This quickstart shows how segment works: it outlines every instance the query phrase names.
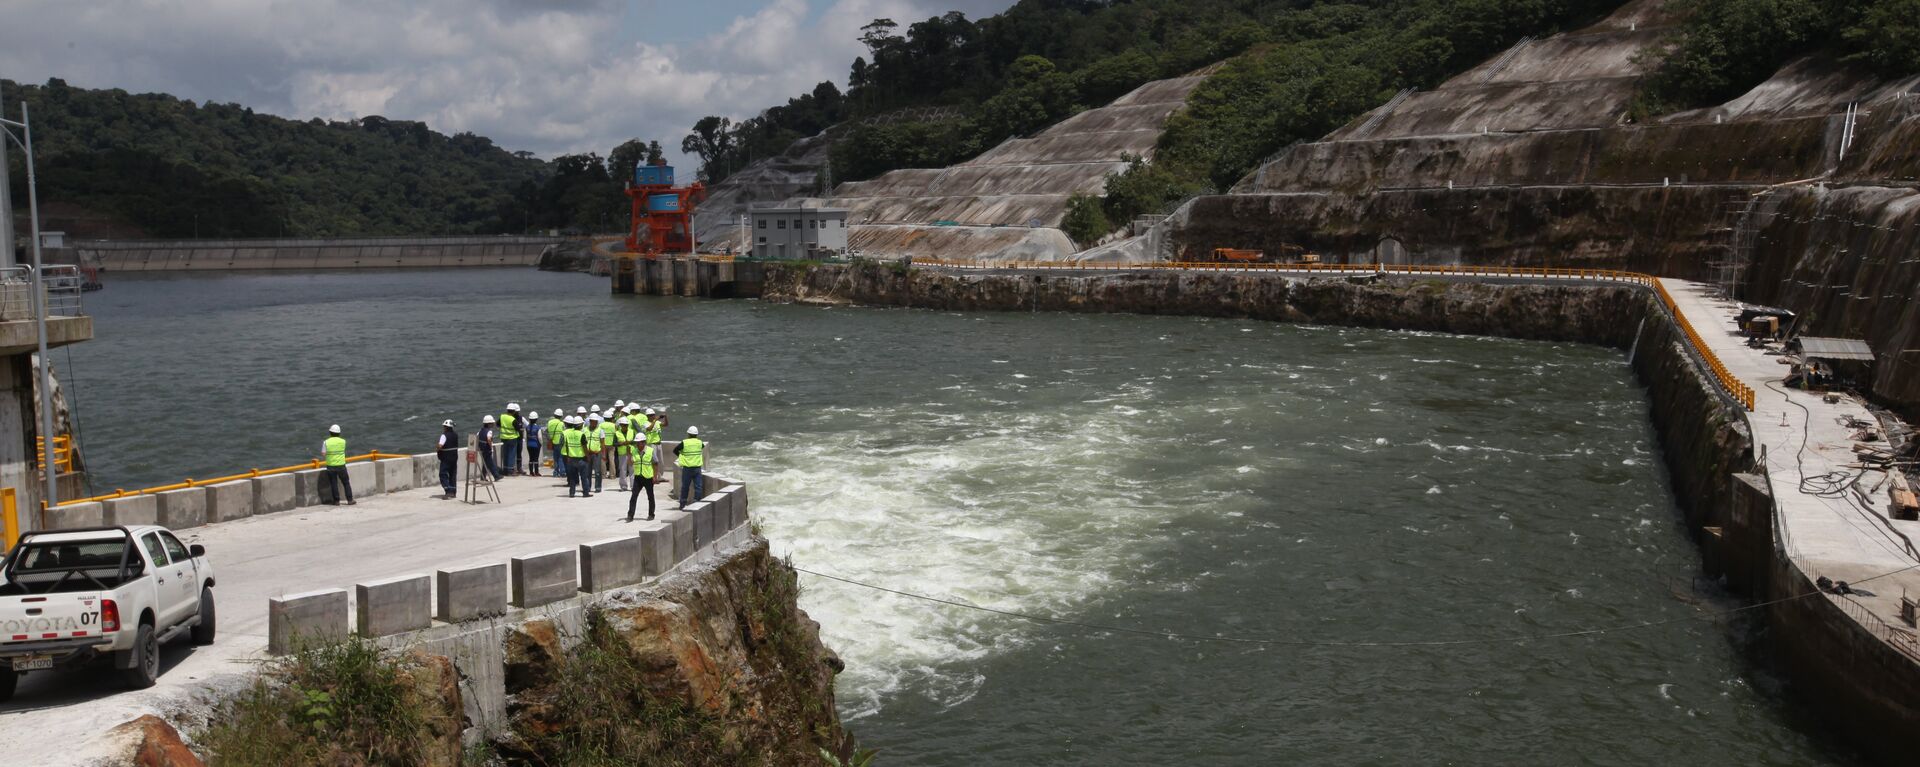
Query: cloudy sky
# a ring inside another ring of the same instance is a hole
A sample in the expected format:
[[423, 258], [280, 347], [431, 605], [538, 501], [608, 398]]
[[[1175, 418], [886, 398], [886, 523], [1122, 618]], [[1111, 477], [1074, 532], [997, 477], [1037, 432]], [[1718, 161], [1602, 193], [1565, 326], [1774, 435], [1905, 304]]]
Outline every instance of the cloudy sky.
[[880, 16], [905, 23], [954, 9], [976, 19], [1008, 7], [1012, 0], [0, 0], [0, 77], [36, 84], [57, 76], [76, 86], [168, 93], [198, 101], [234, 102], [286, 117], [342, 119], [370, 115], [419, 120], [444, 133], [472, 130], [502, 146], [550, 157], [563, 152], [607, 151], [626, 138], [657, 139], [674, 151], [694, 121], [709, 113], [744, 118], [828, 79], [844, 87], [848, 65], [860, 52], [859, 27]]

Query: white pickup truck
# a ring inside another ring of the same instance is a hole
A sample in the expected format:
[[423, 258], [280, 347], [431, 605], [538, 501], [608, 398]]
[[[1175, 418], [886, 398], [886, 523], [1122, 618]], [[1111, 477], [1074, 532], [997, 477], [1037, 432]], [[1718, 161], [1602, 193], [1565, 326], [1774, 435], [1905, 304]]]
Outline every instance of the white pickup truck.
[[110, 660], [127, 686], [137, 689], [153, 686], [159, 674], [159, 646], [189, 631], [194, 644], [212, 644], [215, 634], [214, 573], [201, 545], [184, 546], [170, 530], [155, 526], [118, 526], [26, 533], [0, 565], [0, 701], [11, 699], [19, 674]]

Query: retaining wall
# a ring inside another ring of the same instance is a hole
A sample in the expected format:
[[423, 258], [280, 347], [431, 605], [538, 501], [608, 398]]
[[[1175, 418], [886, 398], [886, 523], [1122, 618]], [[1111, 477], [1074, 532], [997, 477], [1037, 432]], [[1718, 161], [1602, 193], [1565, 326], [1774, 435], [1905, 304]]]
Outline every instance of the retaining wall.
[[[331, 503], [322, 470], [312, 469], [295, 472], [260, 476], [163, 492], [57, 506], [48, 512], [49, 530], [91, 526], [160, 524], [177, 530]], [[414, 456], [350, 463], [347, 471], [356, 498], [423, 487], [437, 487], [437, 455], [429, 453]]]
[[427, 237], [423, 238], [358, 238], [322, 239], [88, 241], [75, 246], [83, 259], [94, 259], [107, 271], [212, 271], [308, 269], [425, 268], [524, 266], [535, 265], [544, 249], [562, 241], [558, 238], [526, 237]]
[[[747, 486], [735, 479], [709, 477], [724, 486], [699, 504], [705, 511], [694, 513], [662, 510], [662, 521], [636, 523], [635, 534], [582, 543], [572, 548], [530, 553], [502, 562], [449, 566], [427, 574], [414, 574], [356, 584], [350, 590], [333, 588], [269, 600], [269, 654], [286, 654], [304, 640], [344, 637], [350, 633], [377, 638], [386, 646], [414, 648], [451, 658], [460, 672], [463, 702], [467, 709], [469, 742], [503, 733], [508, 721], [504, 642], [508, 632], [535, 618], [552, 620], [569, 644], [578, 637], [588, 606], [617, 589], [647, 589], [678, 572], [715, 563], [755, 539], [749, 525]], [[706, 519], [706, 538], [695, 547], [696, 519]]]

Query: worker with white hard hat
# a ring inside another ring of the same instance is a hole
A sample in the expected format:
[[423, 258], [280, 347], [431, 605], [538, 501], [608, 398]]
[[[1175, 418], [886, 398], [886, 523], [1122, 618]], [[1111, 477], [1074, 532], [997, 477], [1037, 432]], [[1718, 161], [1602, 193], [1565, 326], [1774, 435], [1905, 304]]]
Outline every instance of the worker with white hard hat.
[[687, 435], [674, 449], [681, 476], [677, 496], [680, 508], [684, 509], [688, 502], [703, 497], [704, 481], [703, 477], [705, 444], [700, 438], [697, 426], [688, 426]]
[[498, 429], [495, 417], [487, 414], [483, 419], [481, 428], [476, 437], [476, 450], [479, 454], [485, 475], [496, 480], [502, 476], [497, 464], [495, 448], [498, 441]]
[[613, 471], [622, 492], [629, 491], [629, 481], [633, 473], [633, 442], [637, 433], [633, 426], [632, 405], [624, 405], [616, 408], [612, 431], [614, 439], [613, 456]]
[[437, 440], [436, 449], [439, 465], [439, 480], [443, 493], [442, 499], [452, 499], [456, 494], [456, 482], [458, 461], [460, 446], [460, 439], [452, 419], [443, 421], [442, 431]]
[[590, 488], [591, 492], [601, 492], [607, 468], [603, 459], [604, 445], [601, 434], [602, 417], [597, 410], [590, 410], [584, 422], [586, 457], [586, 465], [582, 473], [583, 488]]
[[346, 464], [347, 445], [339, 425], [335, 424], [329, 427], [328, 436], [323, 442], [324, 473], [332, 500], [330, 505], [339, 505], [343, 497], [347, 505], [355, 505], [354, 499]]
[[644, 427], [645, 441], [652, 449], [655, 463], [655, 484], [665, 483], [669, 474], [665, 471], [664, 452], [661, 444], [667, 421], [664, 409], [659, 410], [649, 407], [644, 410], [647, 421]]
[[539, 419], [539, 411], [531, 411], [527, 414], [523, 435], [527, 461], [523, 474], [530, 476], [540, 476], [540, 465], [539, 458], [542, 452], [544, 427]]
[[520, 455], [523, 445], [522, 428], [524, 424], [519, 414], [520, 406], [516, 403], [508, 403], [505, 411], [499, 415], [497, 422], [498, 426], [497, 431], [501, 446], [501, 453], [500, 457], [503, 474], [512, 475], [519, 474]]
[[[566, 474], [566, 460], [562, 448], [562, 442], [566, 425], [562, 409], [556, 408], [543, 428], [544, 441], [553, 464], [553, 476], [560, 477]], [[536, 459], [531, 466], [537, 471], [540, 465]]]
[[576, 415], [565, 419], [561, 442], [561, 455], [564, 459], [568, 484], [569, 498], [573, 497], [577, 488], [584, 492], [585, 497], [591, 497], [591, 488], [586, 485], [585, 472], [588, 462], [586, 451], [586, 438], [581, 418]]

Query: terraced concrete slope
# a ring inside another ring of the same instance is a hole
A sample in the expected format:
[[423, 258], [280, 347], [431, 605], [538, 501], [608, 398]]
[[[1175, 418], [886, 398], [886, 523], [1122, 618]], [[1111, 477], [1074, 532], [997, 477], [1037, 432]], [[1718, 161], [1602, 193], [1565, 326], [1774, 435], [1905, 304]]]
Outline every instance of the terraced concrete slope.
[[753, 161], [710, 189], [708, 198], [695, 211], [695, 230], [703, 252], [732, 252], [736, 247], [739, 219], [756, 204], [778, 204], [788, 199], [812, 193], [828, 165], [831, 142], [831, 131], [795, 142], [779, 155]]
[[975, 158], [944, 169], [899, 169], [867, 181], [842, 183], [819, 205], [850, 209], [850, 247], [862, 255], [875, 258], [924, 257], [959, 259], [1050, 260], [1068, 257], [1075, 247], [1059, 228], [1071, 194], [1102, 194], [1106, 175], [1124, 169], [1126, 155], [1149, 157], [1170, 115], [1185, 104], [1188, 94], [1205, 78], [1202, 74], [1147, 83], [1104, 107], [1085, 111], [1030, 137], [1010, 139]]

